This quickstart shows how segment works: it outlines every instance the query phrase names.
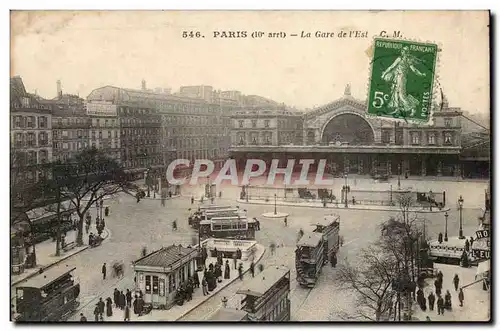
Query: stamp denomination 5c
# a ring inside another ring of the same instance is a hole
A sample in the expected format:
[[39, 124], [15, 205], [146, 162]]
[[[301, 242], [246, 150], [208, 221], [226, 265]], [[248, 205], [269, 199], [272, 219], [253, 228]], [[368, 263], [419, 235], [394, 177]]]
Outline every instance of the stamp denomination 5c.
[[375, 39], [370, 81], [368, 104], [368, 114], [389, 118], [409, 120], [417, 122], [429, 122], [433, 97], [433, 89], [438, 48], [436, 44], [422, 43], [401, 40]]

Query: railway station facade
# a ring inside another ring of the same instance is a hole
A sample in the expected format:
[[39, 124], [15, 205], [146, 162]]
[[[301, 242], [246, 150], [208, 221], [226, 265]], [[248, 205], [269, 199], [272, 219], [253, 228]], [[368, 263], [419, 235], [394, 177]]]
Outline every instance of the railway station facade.
[[[376, 174], [422, 176], [447, 176], [460, 177], [464, 176], [461, 158], [461, 130], [462, 112], [460, 108], [450, 107], [444, 97], [441, 109], [433, 114], [434, 120], [431, 125], [419, 125], [367, 116], [366, 103], [351, 96], [349, 85], [342, 97], [333, 102], [305, 113], [270, 114], [243, 112], [236, 113], [232, 118], [233, 123], [231, 157], [237, 160], [238, 168], [244, 165], [247, 159], [263, 159], [270, 165], [271, 159], [280, 159], [279, 167], [286, 167], [287, 159], [326, 159], [330, 172], [339, 176], [345, 173], [368, 175]], [[292, 129], [282, 133], [279, 126]], [[488, 168], [489, 160], [483, 167]], [[265, 127], [258, 127], [263, 122]]]

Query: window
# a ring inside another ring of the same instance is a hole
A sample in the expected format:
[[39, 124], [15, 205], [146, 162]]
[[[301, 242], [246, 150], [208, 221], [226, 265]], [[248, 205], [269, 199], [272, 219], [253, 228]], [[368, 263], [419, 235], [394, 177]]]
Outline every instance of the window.
[[414, 145], [419, 145], [420, 143], [420, 133], [418, 132], [412, 132], [411, 135], [411, 143]]
[[20, 128], [21, 126], [22, 121], [22, 117], [20, 116], [15, 116], [15, 126], [16, 128]]
[[22, 133], [16, 133], [15, 138], [15, 146], [18, 147], [22, 147], [23, 143], [23, 137]]
[[243, 125], [244, 121], [243, 120], [239, 120], [238, 122], [239, 124], [239, 128], [243, 128]]
[[110, 131], [108, 131], [108, 137], [107, 135], [108, 140], [110, 138], [112, 138], [112, 132]]
[[102, 131], [99, 131], [99, 139], [102, 139]]
[[451, 127], [452, 125], [452, 118], [444, 118], [444, 123], [445, 127]]
[[62, 136], [65, 138], [69, 137], [68, 136], [68, 131], [62, 131]]
[[387, 144], [391, 143], [390, 142], [391, 134], [390, 130], [383, 130], [382, 133], [382, 138], [381, 136], [382, 143]]
[[428, 135], [428, 144], [431, 145], [435, 145], [436, 141], [435, 143], [435, 138], [436, 134], [433, 132], [429, 132]]
[[27, 127], [32, 128], [34, 128], [34, 117], [32, 116], [28, 116], [27, 119]]
[[46, 145], [48, 143], [47, 138], [47, 133], [45, 132], [40, 132], [39, 135], [39, 141], [40, 145]]
[[27, 135], [28, 140], [27, 143], [28, 147], [34, 147], [36, 143], [35, 138], [35, 134], [33, 133], [28, 133], [28, 137]]
[[256, 128], [257, 126], [257, 120], [252, 120], [252, 128]]
[[146, 278], [145, 287], [145, 293], [151, 294], [152, 290], [151, 292], [151, 277], [150, 275], [146, 275], [145, 280]]
[[158, 276], [152, 276], [153, 283], [153, 287], [152, 292], [154, 294], [159, 294], [159, 280]]
[[47, 126], [47, 118], [42, 116], [43, 117], [39, 117], [39, 127], [42, 128], [46, 128]]
[[22, 102], [22, 106], [26, 108], [29, 108], [30, 106], [30, 99], [27, 97], [23, 97], [21, 101]]
[[444, 144], [447, 145], [451, 145], [452, 143], [452, 133], [450, 132], [445, 132], [444, 135]]
[[270, 124], [270, 119], [269, 121], [268, 119], [264, 121], [264, 124], [265, 128], [269, 128]]

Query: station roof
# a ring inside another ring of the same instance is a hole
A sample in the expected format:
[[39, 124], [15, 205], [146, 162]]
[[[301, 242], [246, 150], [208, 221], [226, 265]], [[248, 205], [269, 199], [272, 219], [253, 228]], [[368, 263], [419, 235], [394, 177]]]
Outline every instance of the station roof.
[[241, 310], [226, 308], [221, 308], [209, 317], [208, 321], [240, 321], [244, 319], [247, 315], [247, 312]]
[[313, 232], [312, 233], [308, 233], [304, 234], [297, 244], [297, 246], [315, 247], [319, 245], [319, 244], [322, 239], [322, 233]]
[[253, 278], [248, 282], [242, 285], [240, 289], [237, 292], [237, 294], [248, 295], [259, 297], [263, 295], [275, 284], [288, 273], [291, 271], [285, 266], [270, 266], [262, 271], [260, 274]]
[[25, 287], [36, 288], [40, 289], [52, 283], [63, 276], [71, 272], [77, 268], [73, 267], [65, 265], [67, 266], [58, 266], [52, 267], [46, 270], [23, 283], [16, 286], [19, 287]]
[[170, 245], [172, 246], [161, 248], [161, 249], [151, 253], [140, 259], [135, 261], [134, 265], [138, 266], [142, 266], [165, 267], [171, 265], [186, 256], [197, 250], [196, 248], [187, 248], [180, 245]]

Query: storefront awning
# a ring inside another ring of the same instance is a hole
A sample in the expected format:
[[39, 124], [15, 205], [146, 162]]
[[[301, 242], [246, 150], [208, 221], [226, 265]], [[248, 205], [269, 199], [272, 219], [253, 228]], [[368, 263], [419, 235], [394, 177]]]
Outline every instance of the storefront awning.
[[476, 273], [476, 277], [478, 276], [482, 276], [486, 273], [490, 271], [490, 260], [485, 260], [487, 261], [480, 262], [478, 265], [477, 271]]

